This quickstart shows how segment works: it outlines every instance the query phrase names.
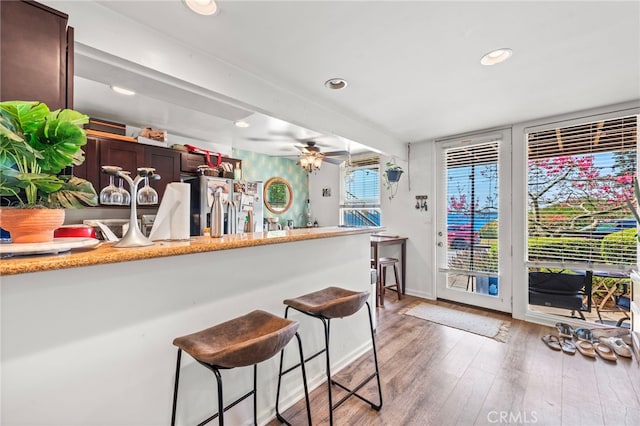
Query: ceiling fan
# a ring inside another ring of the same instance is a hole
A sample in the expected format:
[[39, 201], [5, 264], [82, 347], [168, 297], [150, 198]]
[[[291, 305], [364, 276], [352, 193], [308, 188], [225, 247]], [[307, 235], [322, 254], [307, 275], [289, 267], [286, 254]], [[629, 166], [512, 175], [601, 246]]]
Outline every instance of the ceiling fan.
[[296, 145], [295, 147], [300, 150], [302, 156], [320, 158], [324, 161], [334, 164], [341, 164], [344, 160], [336, 158], [327, 158], [330, 157], [338, 157], [347, 155], [350, 153], [347, 151], [336, 151], [322, 152], [317, 145], [315, 141], [306, 141], [305, 145]]

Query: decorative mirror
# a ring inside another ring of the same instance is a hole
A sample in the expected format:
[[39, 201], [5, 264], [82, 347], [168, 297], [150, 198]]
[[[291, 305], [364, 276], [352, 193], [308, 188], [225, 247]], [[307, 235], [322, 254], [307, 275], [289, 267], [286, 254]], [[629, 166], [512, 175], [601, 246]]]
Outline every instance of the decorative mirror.
[[290, 207], [293, 201], [293, 195], [292, 188], [289, 182], [282, 178], [278, 177], [275, 177], [268, 180], [264, 186], [263, 195], [264, 203], [267, 209], [273, 213], [278, 214], [286, 212]]

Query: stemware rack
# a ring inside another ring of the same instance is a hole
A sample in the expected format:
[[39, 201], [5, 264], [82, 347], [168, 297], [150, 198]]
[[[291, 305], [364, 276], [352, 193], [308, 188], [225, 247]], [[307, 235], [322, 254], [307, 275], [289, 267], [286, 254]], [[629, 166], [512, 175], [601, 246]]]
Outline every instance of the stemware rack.
[[137, 219], [137, 211], [138, 187], [140, 183], [146, 179], [151, 180], [158, 180], [162, 177], [155, 173], [155, 169], [145, 167], [137, 169], [137, 175], [132, 179], [130, 173], [117, 166], [102, 166], [102, 171], [108, 175], [120, 178], [124, 180], [128, 183], [131, 198], [129, 227], [123, 238], [112, 246], [119, 248], [139, 247], [148, 246], [154, 244], [141, 231]]

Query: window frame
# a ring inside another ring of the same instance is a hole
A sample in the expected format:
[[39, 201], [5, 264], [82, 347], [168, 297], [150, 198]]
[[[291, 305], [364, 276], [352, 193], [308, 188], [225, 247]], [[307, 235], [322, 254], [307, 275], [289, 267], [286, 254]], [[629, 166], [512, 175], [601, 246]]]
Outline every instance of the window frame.
[[[363, 156], [365, 157], [353, 158], [340, 166], [340, 193], [339, 216], [339, 226], [357, 227], [380, 226], [382, 219], [382, 213], [380, 201], [381, 195], [380, 187], [381, 185], [381, 165], [379, 156]], [[378, 185], [377, 192], [377, 197], [364, 200], [360, 202], [348, 200], [346, 195], [347, 191], [346, 185], [346, 180], [347, 174], [357, 170], [365, 170], [363, 169], [376, 170], [376, 180]], [[361, 218], [362, 223], [356, 224], [345, 219], [349, 213]], [[372, 214], [378, 218], [378, 223], [370, 218]]]
[[[533, 126], [523, 127], [524, 157], [525, 164], [524, 183], [527, 190], [524, 197], [525, 215], [524, 225], [525, 237], [524, 250], [525, 268], [591, 269], [596, 269], [600, 271], [621, 271], [628, 272], [636, 263], [623, 264], [619, 263], [593, 262], [591, 257], [590, 260], [555, 259], [532, 260], [530, 256], [530, 229], [529, 225], [530, 201], [528, 190], [530, 181], [529, 177], [531, 156], [529, 154], [530, 148], [528, 136], [534, 133], [547, 132], [557, 129], [569, 129], [580, 126], [587, 126], [594, 123], [619, 120], [628, 117], [635, 117], [635, 170], [632, 175], [637, 176], [640, 165], [638, 158], [640, 151], [638, 149], [640, 121], [640, 115], [636, 109], [590, 115], [540, 124]], [[596, 149], [585, 152], [562, 153], [560, 149], [556, 155], [539, 158], [554, 158], [595, 155], [602, 153], [618, 152], [612, 148], [607, 150]], [[605, 219], [618, 220], [623, 218], [615, 218], [606, 216]], [[606, 169], [607, 167], [600, 166], [596, 169]]]

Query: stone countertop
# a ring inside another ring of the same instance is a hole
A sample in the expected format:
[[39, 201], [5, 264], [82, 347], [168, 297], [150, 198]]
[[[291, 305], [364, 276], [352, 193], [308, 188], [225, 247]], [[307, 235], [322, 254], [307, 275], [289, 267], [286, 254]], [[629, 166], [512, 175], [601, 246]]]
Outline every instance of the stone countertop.
[[148, 259], [241, 248], [325, 238], [376, 232], [381, 228], [320, 227], [266, 232], [267, 233], [247, 233], [227, 235], [218, 238], [204, 237], [192, 237], [187, 241], [156, 241], [152, 246], [131, 248], [114, 248], [112, 243], [102, 243], [91, 249], [73, 249], [69, 252], [52, 255], [41, 255], [17, 256], [0, 260], [0, 276], [28, 273], [95, 265]]

